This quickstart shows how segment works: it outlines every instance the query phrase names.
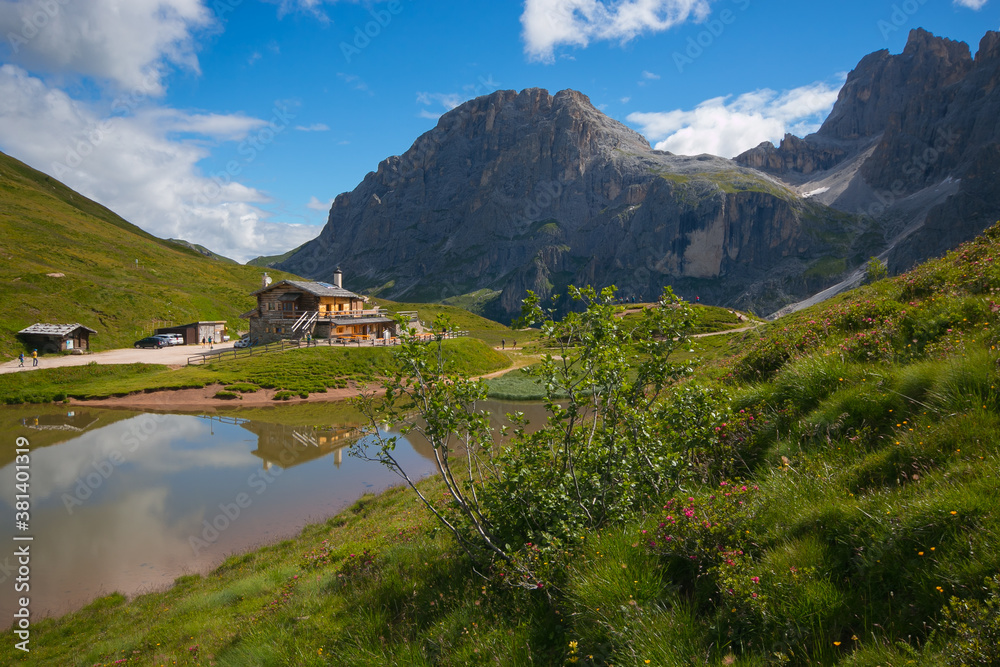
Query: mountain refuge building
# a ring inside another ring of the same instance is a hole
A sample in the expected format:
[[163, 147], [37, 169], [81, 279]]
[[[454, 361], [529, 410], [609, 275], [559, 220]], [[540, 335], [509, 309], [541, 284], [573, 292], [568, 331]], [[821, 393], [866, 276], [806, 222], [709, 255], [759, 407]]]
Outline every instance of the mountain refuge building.
[[263, 287], [251, 294], [257, 297], [257, 307], [241, 316], [249, 321], [250, 337], [254, 344], [271, 342], [282, 339], [300, 339], [308, 334], [315, 338], [328, 338], [350, 340], [381, 338], [387, 331], [391, 337], [396, 335], [396, 323], [384, 309], [366, 308], [367, 299], [342, 287], [342, 275], [339, 269], [334, 273], [334, 283], [308, 281], [284, 280], [272, 284], [265, 273]]

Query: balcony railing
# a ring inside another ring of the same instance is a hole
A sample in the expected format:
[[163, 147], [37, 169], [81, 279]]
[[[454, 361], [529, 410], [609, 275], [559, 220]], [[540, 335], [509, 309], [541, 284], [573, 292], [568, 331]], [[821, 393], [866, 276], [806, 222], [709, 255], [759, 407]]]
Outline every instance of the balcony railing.
[[[375, 317], [392, 317], [393, 313], [385, 309], [380, 308], [376, 309], [354, 310], [337, 311], [287, 310], [264, 311], [264, 317], [297, 320], [304, 315], [310, 315], [317, 312], [317, 321], [325, 321], [337, 319], [355, 319]], [[417, 311], [409, 311], [397, 313], [407, 317], [412, 322], [417, 320]]]

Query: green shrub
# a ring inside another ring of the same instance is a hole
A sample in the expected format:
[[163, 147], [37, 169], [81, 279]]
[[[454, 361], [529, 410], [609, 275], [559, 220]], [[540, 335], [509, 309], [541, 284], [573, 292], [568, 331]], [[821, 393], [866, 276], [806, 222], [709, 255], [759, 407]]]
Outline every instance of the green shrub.
[[982, 591], [986, 594], [982, 601], [973, 598], [961, 599], [953, 596], [942, 612], [942, 619], [939, 627], [944, 646], [943, 654], [951, 665], [1000, 665], [1000, 575], [985, 580]]
[[232, 399], [241, 398], [241, 394], [231, 391], [221, 390], [217, 391], [214, 397], [220, 399]]
[[247, 393], [254, 393], [258, 391], [259, 387], [253, 384], [247, 383], [234, 383], [224, 387], [225, 390], [234, 392]]

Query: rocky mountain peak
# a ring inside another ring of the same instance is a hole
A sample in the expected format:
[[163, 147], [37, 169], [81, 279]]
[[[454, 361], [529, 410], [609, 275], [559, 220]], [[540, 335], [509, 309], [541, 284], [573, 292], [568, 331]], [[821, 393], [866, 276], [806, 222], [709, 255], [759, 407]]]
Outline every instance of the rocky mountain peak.
[[[442, 116], [434, 128], [420, 136], [404, 154], [385, 159], [353, 191], [337, 196], [320, 237], [306, 245], [280, 265], [300, 275], [326, 280], [338, 263], [350, 277], [351, 288], [398, 300], [433, 301], [488, 290], [493, 297], [490, 313], [506, 319], [517, 313], [528, 288], [544, 297], [564, 293], [567, 284], [617, 285], [625, 294], [654, 299], [666, 283], [697, 290], [703, 299], [734, 300], [760, 280], [773, 280], [780, 286], [763, 297], [768, 305], [782, 301], [787, 276], [796, 276], [801, 265], [829, 251], [814, 228], [845, 224], [841, 215], [800, 199], [769, 177], [715, 156], [676, 156], [652, 149], [645, 137], [598, 111], [585, 94], [569, 89], [552, 94], [538, 87], [520, 91], [502, 90], [467, 101]], [[806, 289], [796, 277], [789, 289]]]
[[980, 41], [979, 49], [975, 57], [975, 64], [978, 66], [984, 66], [988, 63], [993, 63], [1000, 59], [1000, 32], [988, 31]]
[[871, 138], [883, 132], [891, 114], [899, 109], [901, 102], [948, 86], [964, 78], [972, 66], [972, 58], [967, 44], [935, 36], [921, 28], [911, 30], [903, 53], [893, 56], [885, 49], [865, 56], [849, 75], [828, 118], [817, 133], [821, 137], [845, 140], [851, 140]]

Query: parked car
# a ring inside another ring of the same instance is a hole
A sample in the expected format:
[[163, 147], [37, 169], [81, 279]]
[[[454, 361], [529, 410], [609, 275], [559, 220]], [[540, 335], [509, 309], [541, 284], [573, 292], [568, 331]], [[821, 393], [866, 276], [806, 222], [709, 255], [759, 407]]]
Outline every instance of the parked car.
[[185, 344], [184, 336], [178, 333], [165, 333], [163, 334], [156, 334], [151, 337], [164, 339], [169, 345], [181, 345]]
[[135, 348], [149, 348], [162, 349], [170, 344], [165, 339], [151, 336], [137, 341], [133, 344]]
[[251, 346], [251, 340], [249, 335], [245, 335], [238, 340], [234, 344], [234, 348], [246, 348]]

